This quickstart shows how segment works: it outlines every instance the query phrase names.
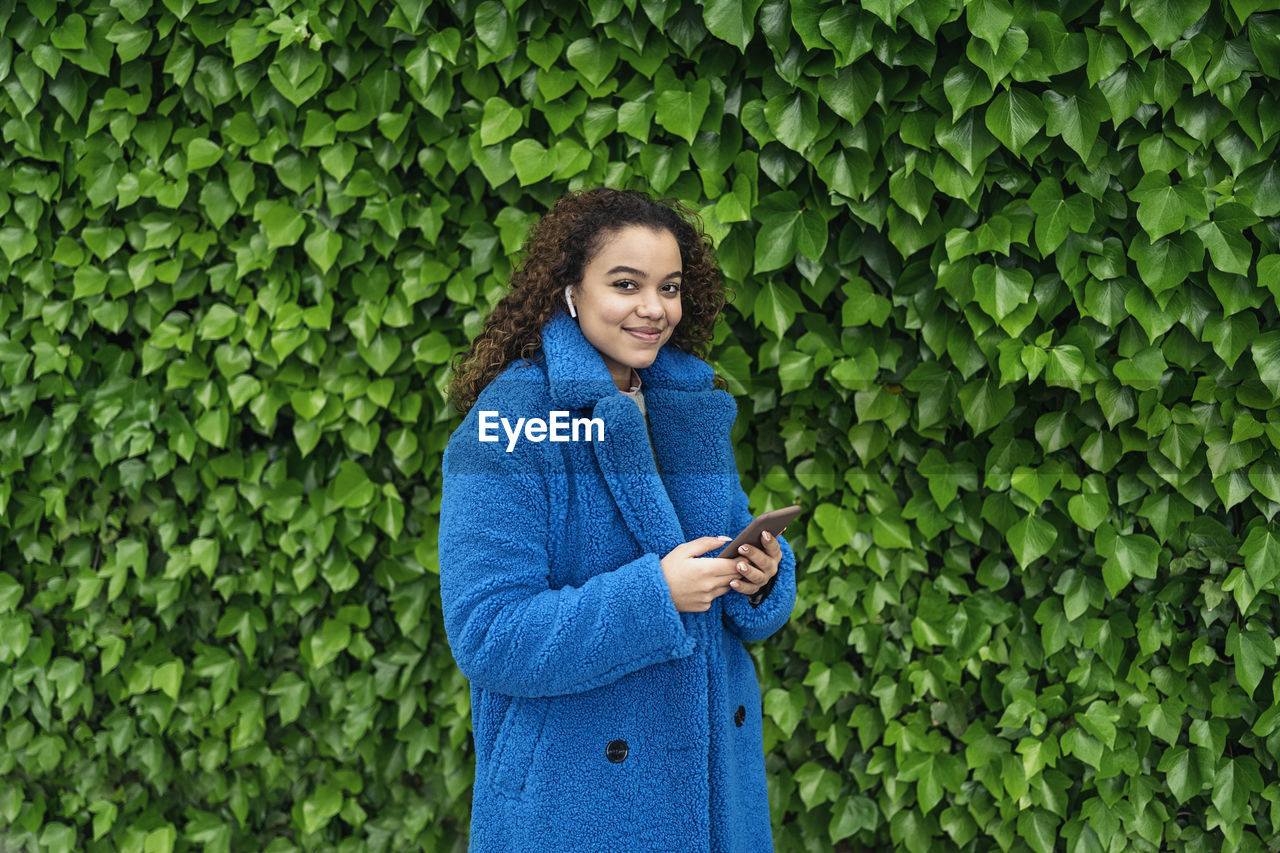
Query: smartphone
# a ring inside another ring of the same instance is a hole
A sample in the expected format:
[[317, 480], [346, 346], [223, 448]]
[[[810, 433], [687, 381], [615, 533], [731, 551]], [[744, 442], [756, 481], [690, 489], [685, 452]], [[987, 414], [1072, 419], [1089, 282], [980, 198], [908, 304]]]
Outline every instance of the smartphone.
[[755, 517], [718, 555], [725, 557], [738, 557], [738, 548], [744, 544], [762, 548], [761, 535], [765, 530], [776, 537], [786, 526], [800, 514], [802, 508], [798, 505], [792, 506], [767, 512]]

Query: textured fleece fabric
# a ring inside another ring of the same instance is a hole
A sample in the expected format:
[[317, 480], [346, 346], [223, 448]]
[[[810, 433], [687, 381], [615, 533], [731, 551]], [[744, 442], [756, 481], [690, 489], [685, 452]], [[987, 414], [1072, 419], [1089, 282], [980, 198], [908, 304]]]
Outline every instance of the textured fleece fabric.
[[[454, 658], [471, 685], [476, 768], [471, 817], [471, 851], [771, 851], [772, 847], [762, 743], [761, 701], [754, 665], [742, 642], [766, 639], [788, 621], [795, 599], [795, 558], [786, 541], [776, 583], [758, 608], [737, 591], [724, 594], [704, 613], [677, 613], [659, 563], [676, 545], [702, 536], [735, 535], [753, 518], [738, 476], [729, 434], [737, 409], [731, 395], [712, 387], [713, 371], [704, 361], [666, 345], [642, 377], [659, 476], [639, 408], [615, 387], [603, 359], [566, 314], [557, 314], [544, 326], [542, 356], [509, 365], [484, 391], [450, 440], [445, 455], [439, 550], [444, 621]], [[494, 410], [514, 424], [519, 417], [548, 419], [556, 409], [604, 420], [604, 441], [552, 443], [521, 439], [510, 453], [501, 427], [498, 442], [479, 442], [479, 412]]]

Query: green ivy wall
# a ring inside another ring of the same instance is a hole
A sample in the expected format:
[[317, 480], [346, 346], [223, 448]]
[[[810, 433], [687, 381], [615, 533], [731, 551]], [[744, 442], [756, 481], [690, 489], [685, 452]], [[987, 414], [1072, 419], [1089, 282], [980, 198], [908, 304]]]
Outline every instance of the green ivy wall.
[[435, 551], [442, 448], [458, 417], [445, 406], [446, 366], [498, 299], [527, 226], [564, 190], [604, 184], [678, 196], [701, 211], [737, 297], [717, 332], [714, 361], [739, 401], [739, 461], [756, 510], [801, 501], [799, 602], [788, 630], [754, 649], [763, 677], [772, 812], [778, 850], [1275, 850], [1280, 826], [1280, 692], [1275, 624], [1280, 613], [1280, 157], [1280, 4], [1272, 0], [875, 0], [858, 3], [645, 0], [429, 2], [425, 0], [0, 0], [0, 849], [38, 851], [385, 851], [462, 849], [473, 769], [467, 685], [452, 663], [440, 616]]

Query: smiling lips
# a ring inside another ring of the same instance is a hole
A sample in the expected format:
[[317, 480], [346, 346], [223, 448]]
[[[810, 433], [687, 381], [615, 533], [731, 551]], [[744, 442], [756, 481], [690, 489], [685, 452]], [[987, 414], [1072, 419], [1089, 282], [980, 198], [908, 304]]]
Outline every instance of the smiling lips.
[[660, 338], [661, 334], [660, 330], [653, 327], [628, 328], [624, 327], [625, 331], [643, 341], [649, 343], [657, 342]]

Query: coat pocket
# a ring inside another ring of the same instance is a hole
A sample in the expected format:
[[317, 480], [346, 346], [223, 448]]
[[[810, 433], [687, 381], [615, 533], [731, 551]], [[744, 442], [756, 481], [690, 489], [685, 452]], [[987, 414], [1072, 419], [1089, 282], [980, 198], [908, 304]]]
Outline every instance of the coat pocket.
[[551, 698], [537, 698], [513, 697], [500, 726], [492, 757], [492, 771], [490, 775], [493, 787], [499, 792], [511, 797], [520, 798], [524, 796], [530, 769], [538, 750]]

